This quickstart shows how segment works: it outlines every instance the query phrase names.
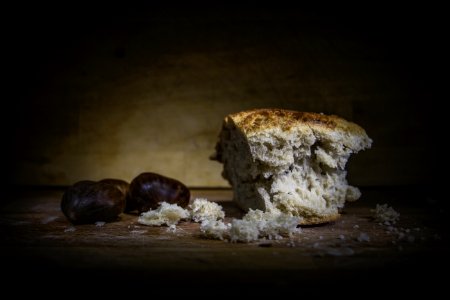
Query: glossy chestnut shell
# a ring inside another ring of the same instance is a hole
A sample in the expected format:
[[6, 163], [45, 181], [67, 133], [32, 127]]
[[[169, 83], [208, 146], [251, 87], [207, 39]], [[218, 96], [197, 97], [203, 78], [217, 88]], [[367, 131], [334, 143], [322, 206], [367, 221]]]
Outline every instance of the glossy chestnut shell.
[[121, 191], [125, 198], [127, 194], [130, 184], [124, 180], [112, 178], [107, 178], [99, 181], [99, 182], [111, 184], [113, 185]]
[[79, 224], [94, 223], [99, 221], [108, 222], [116, 220], [123, 211], [125, 206], [125, 197], [121, 190], [112, 184], [103, 182], [86, 181], [88, 180], [78, 182], [68, 188], [63, 195], [61, 203], [61, 209], [65, 216], [74, 224]]
[[176, 204], [184, 208], [189, 204], [190, 196], [190, 192], [188, 188], [178, 180], [154, 173], [146, 172], [147, 173], [142, 173], [131, 181], [126, 202], [125, 212], [128, 212], [136, 210], [139, 212], [144, 212], [158, 207], [160, 202], [167, 202], [171, 204]]

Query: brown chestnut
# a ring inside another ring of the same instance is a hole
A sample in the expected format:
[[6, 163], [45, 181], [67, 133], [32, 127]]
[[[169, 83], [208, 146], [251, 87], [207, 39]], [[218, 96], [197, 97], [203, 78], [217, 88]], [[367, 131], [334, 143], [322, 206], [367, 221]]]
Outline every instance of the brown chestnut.
[[131, 181], [126, 202], [125, 212], [128, 212], [136, 210], [139, 212], [144, 212], [158, 207], [160, 202], [167, 202], [171, 204], [176, 204], [184, 208], [189, 204], [190, 196], [190, 191], [184, 184], [177, 180], [154, 173], [146, 172], [147, 173], [142, 173]]
[[125, 199], [124, 195], [117, 187], [110, 183], [89, 181], [80, 181], [69, 187], [65, 192], [62, 198], [61, 205], [61, 209], [65, 216], [74, 224], [78, 224], [93, 223], [99, 221], [107, 222], [116, 220], [119, 214], [123, 212], [125, 205]]
[[113, 185], [121, 191], [124, 196], [125, 197], [126, 197], [129, 187], [130, 184], [124, 180], [112, 178], [108, 178], [98, 181], [101, 182], [111, 184]]

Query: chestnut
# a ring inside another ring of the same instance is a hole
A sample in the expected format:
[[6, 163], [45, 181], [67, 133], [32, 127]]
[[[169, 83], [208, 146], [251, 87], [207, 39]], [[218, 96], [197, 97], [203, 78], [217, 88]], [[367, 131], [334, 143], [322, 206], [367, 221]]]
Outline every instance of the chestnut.
[[121, 191], [124, 196], [125, 197], [126, 197], [129, 187], [129, 183], [125, 181], [120, 179], [111, 178], [107, 178], [99, 181], [100, 182], [111, 184], [113, 185]]
[[125, 212], [130, 212], [136, 210], [140, 213], [157, 208], [160, 202], [167, 202], [171, 204], [176, 204], [184, 208], [189, 204], [190, 196], [190, 191], [185, 185], [178, 180], [154, 173], [146, 172], [139, 175], [131, 181], [127, 196]]
[[112, 184], [104, 182], [97, 182], [85, 180], [75, 183], [67, 189], [63, 195], [61, 203], [61, 209], [65, 216], [74, 224], [80, 224], [93, 223], [99, 221], [107, 222], [116, 220], [119, 214], [123, 212], [125, 205], [125, 197], [121, 190]]

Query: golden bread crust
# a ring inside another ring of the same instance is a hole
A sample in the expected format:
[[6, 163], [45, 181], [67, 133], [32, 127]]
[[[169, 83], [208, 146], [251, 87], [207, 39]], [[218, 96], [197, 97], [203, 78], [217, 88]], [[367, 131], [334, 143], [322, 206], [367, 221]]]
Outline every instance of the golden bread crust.
[[256, 109], [244, 111], [229, 115], [224, 119], [227, 124], [230, 120], [248, 136], [250, 136], [274, 128], [278, 128], [284, 131], [288, 131], [295, 128], [307, 126], [312, 129], [338, 131], [349, 133], [353, 135], [366, 136], [366, 134], [363, 128], [356, 124], [334, 115], [329, 115], [307, 112], [301, 112], [290, 110], [267, 108], [269, 109]]

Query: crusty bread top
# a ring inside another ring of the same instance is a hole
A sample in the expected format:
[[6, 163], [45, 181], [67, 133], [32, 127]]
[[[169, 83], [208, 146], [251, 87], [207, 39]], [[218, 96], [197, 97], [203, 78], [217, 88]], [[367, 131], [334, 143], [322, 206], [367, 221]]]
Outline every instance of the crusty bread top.
[[334, 115], [329, 115], [307, 112], [302, 112], [280, 109], [253, 109], [228, 115], [225, 119], [227, 123], [231, 119], [239, 129], [243, 131], [247, 136], [256, 134], [274, 128], [279, 128], [286, 131], [296, 127], [307, 126], [312, 129], [321, 130], [341, 131], [353, 135], [367, 138], [365, 130], [356, 124]]

